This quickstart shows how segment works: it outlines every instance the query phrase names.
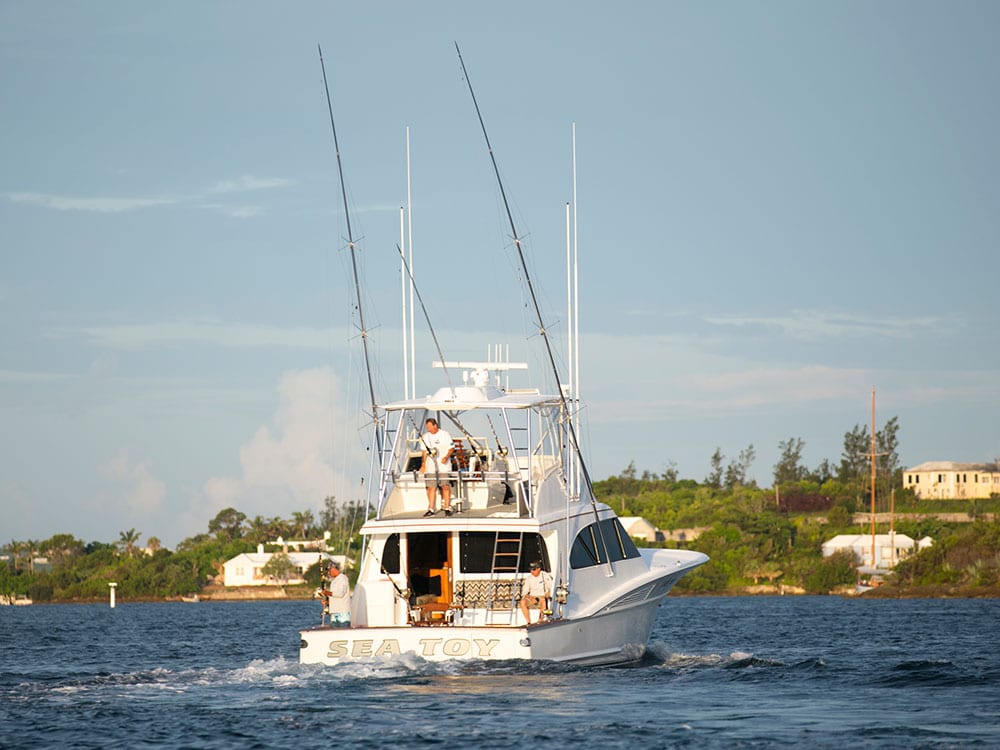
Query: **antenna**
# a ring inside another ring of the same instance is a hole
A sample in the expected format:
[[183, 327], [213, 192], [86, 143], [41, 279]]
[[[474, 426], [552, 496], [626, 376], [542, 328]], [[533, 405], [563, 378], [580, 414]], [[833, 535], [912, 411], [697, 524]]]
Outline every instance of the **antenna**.
[[414, 264], [413, 253], [412, 224], [411, 177], [410, 162], [410, 130], [408, 125], [406, 131], [407, 194], [407, 222], [408, 240], [407, 245], [409, 253], [410, 282], [409, 289], [409, 325], [410, 355], [409, 360], [411, 371], [409, 380], [411, 389], [410, 398], [416, 398], [415, 369], [414, 291], [415, 286], [412, 280], [412, 269]]
[[[400, 272], [401, 286], [402, 331], [403, 370], [404, 384], [404, 390], [403, 395], [404, 399], [409, 398], [409, 365], [408, 361], [409, 351], [407, 334], [408, 336], [407, 303], [407, 277], [404, 268], [404, 263], [401, 262]], [[405, 210], [401, 205], [400, 210], [400, 243], [405, 249]]]

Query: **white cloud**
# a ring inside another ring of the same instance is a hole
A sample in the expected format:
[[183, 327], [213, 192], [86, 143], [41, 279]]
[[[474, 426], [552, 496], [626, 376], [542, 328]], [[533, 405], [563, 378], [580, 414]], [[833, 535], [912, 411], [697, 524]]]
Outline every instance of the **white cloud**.
[[[332, 341], [344, 341], [348, 334], [321, 329], [304, 327], [290, 328], [233, 324], [210, 320], [196, 320], [159, 323], [96, 326], [84, 328], [82, 333], [95, 346], [116, 350], [136, 350], [165, 345], [190, 344], [205, 344], [241, 349], [264, 347], [277, 347], [315, 349], [329, 349]], [[71, 332], [61, 331], [64, 335]]]
[[13, 202], [29, 204], [61, 211], [84, 211], [104, 213], [119, 213], [158, 206], [175, 204], [179, 199], [170, 198], [102, 197], [90, 198], [38, 193], [6, 193], [7, 198]]
[[283, 375], [278, 387], [279, 403], [272, 425], [260, 426], [240, 449], [241, 477], [213, 477], [204, 484], [202, 492], [210, 507], [210, 516], [229, 505], [249, 515], [283, 515], [296, 510], [319, 507], [326, 496], [333, 495], [343, 497], [347, 487], [342, 472], [335, 468], [356, 445], [356, 426], [339, 417], [337, 381], [330, 367], [290, 372]]
[[152, 474], [149, 461], [133, 462], [126, 451], [122, 451], [100, 468], [100, 472], [109, 482], [111, 486], [110, 494], [103, 498], [131, 517], [136, 514], [146, 514], [159, 510], [166, 495], [166, 485]]
[[213, 203], [204, 203], [199, 207], [217, 211], [226, 215], [232, 218], [242, 219], [251, 218], [261, 214], [264, 210], [259, 206], [242, 205], [238, 206], [228, 206], [223, 204]]
[[931, 334], [940, 334], [956, 327], [955, 323], [944, 318], [931, 316], [906, 317], [884, 317], [868, 316], [849, 313], [832, 313], [808, 310], [799, 310], [783, 316], [723, 315], [705, 317], [706, 322], [721, 326], [747, 327], [754, 326], [775, 329], [800, 340], [813, 341], [830, 338], [875, 336], [898, 339], [910, 339]]
[[208, 190], [209, 193], [218, 194], [253, 191], [288, 187], [295, 184], [293, 180], [282, 178], [259, 178], [249, 175], [245, 175], [239, 178], [228, 180], [220, 180]]
[[119, 213], [157, 207], [198, 202], [200, 208], [220, 211], [235, 218], [249, 218], [262, 212], [259, 206], [228, 206], [224, 204], [202, 202], [207, 196], [286, 188], [295, 184], [293, 180], [282, 178], [262, 178], [245, 175], [237, 179], [221, 180], [204, 190], [181, 195], [148, 197], [91, 197], [69, 196], [49, 193], [29, 192], [5, 193], [7, 199], [13, 202], [61, 211], [76, 211], [106, 213]]

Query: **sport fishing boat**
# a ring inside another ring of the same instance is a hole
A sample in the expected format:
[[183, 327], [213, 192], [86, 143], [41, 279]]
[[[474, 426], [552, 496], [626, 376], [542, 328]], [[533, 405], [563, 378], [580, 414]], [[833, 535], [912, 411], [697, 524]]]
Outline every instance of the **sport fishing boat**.
[[[410, 653], [429, 659], [541, 659], [593, 664], [628, 662], [642, 657], [658, 607], [680, 577], [709, 559], [694, 550], [638, 549], [609, 506], [596, 501], [588, 484], [575, 482], [581, 475], [568, 432], [564, 399], [532, 390], [501, 387], [502, 375], [520, 362], [452, 363], [464, 369], [462, 387], [444, 387], [427, 398], [386, 404], [375, 517], [361, 527], [364, 554], [353, 596], [349, 629], [324, 625], [301, 631], [300, 662], [333, 664], [343, 660], [389, 657]], [[420, 471], [426, 449], [418, 430], [429, 416], [454, 432], [452, 470], [445, 478]], [[521, 586], [536, 559], [554, 582], [551, 614], [529, 609], [530, 622], [525, 621], [519, 607]], [[453, 481], [450, 516], [441, 510], [429, 517], [427, 484]]]
[[[570, 384], [561, 382], [519, 242], [515, 241], [557, 387], [549, 394], [528, 386], [510, 387], [511, 372], [525, 372], [528, 365], [504, 359], [497, 348], [482, 362], [448, 362], [437, 348], [445, 382], [433, 395], [377, 404], [366, 350], [376, 472], [369, 488], [369, 518], [360, 530], [363, 539], [359, 574], [351, 602], [349, 628], [331, 624], [324, 614], [320, 625], [300, 631], [300, 662], [326, 664], [414, 655], [429, 660], [552, 660], [594, 665], [630, 662], [643, 656], [657, 611], [674, 584], [685, 574], [709, 560], [703, 553], [672, 549], [638, 549], [609, 506], [596, 500], [575, 428], [579, 403]], [[522, 605], [529, 580], [539, 576], [549, 589], [535, 610]], [[368, 347], [360, 290], [357, 299], [363, 346]], [[354, 265], [354, 241], [347, 215], [348, 245]], [[340, 152], [327, 89], [334, 140], [340, 165]], [[494, 169], [505, 205], [507, 201], [494, 160]], [[423, 429], [433, 419], [433, 442]], [[345, 215], [348, 207], [341, 168]], [[461, 371], [461, 386], [451, 375]]]

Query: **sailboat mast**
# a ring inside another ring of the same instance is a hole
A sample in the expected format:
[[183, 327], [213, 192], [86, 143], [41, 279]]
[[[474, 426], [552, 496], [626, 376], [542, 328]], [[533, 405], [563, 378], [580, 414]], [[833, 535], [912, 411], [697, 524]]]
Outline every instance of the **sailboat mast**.
[[375, 436], [378, 449], [381, 454], [381, 438], [378, 428], [378, 408], [374, 390], [373, 377], [368, 342], [368, 331], [366, 327], [362, 302], [355, 246], [349, 212], [341, 157], [332, 106], [322, 53], [321, 46], [318, 44], [318, 48], [335, 148], [348, 240], [359, 319], [371, 408], [371, 416], [375, 429]]

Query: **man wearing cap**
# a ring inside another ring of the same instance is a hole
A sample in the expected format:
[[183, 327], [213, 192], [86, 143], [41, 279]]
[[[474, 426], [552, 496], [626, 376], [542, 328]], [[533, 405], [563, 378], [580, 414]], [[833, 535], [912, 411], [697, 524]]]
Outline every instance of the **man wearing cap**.
[[548, 603], [551, 596], [552, 578], [550, 574], [541, 569], [541, 562], [536, 560], [530, 564], [530, 574], [523, 580], [521, 594], [520, 609], [526, 624], [530, 624], [529, 607], [534, 606], [541, 610], [539, 621], [541, 621], [543, 615], [551, 614]]
[[331, 561], [328, 570], [328, 574], [330, 581], [330, 590], [321, 592], [327, 599], [327, 606], [330, 616], [330, 624], [337, 626], [346, 627], [350, 625], [350, 601], [349, 584], [346, 576], [342, 574], [339, 564], [335, 561]]

